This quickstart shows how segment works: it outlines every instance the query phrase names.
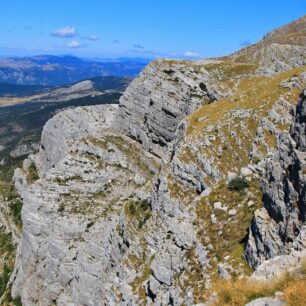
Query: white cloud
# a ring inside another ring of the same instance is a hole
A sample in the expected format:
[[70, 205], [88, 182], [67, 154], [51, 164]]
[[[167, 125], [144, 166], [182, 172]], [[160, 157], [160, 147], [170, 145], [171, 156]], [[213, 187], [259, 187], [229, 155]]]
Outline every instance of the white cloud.
[[201, 55], [198, 53], [190, 51], [188, 51], [184, 53], [184, 56], [189, 57], [198, 57]]
[[94, 41], [98, 41], [99, 39], [100, 38], [95, 35], [88, 35], [90, 36], [81, 37], [84, 39]]
[[68, 46], [66, 47], [72, 48], [76, 48], [80, 47], [80, 43], [78, 41], [74, 40], [72, 41], [71, 41], [66, 44]]
[[52, 32], [52, 36], [60, 37], [65, 38], [69, 38], [77, 36], [77, 32], [75, 28], [76, 27], [72, 27], [68, 26], [68, 27], [58, 29]]
[[145, 47], [140, 44], [134, 44], [133, 48], [134, 47], [136, 49], [144, 49]]

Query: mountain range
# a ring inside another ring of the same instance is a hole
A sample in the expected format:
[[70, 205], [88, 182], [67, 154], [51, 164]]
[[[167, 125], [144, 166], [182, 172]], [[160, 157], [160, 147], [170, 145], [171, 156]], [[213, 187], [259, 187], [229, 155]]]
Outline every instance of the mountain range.
[[129, 59], [121, 58], [114, 60], [99, 60], [83, 59], [72, 56], [64, 56], [42, 55], [41, 56], [25, 57], [14, 57], [0, 58], [0, 83], [7, 83], [23, 85], [34, 85], [53, 86], [64, 85], [95, 77], [106, 76], [129, 77], [135, 77], [149, 62], [149, 60], [139, 59]]

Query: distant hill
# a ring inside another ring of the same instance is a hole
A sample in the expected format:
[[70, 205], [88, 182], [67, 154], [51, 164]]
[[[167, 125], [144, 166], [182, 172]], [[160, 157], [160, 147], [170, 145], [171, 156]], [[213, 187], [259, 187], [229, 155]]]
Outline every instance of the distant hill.
[[102, 76], [131, 77], [135, 77], [149, 62], [149, 60], [139, 59], [127, 59], [123, 58], [114, 60], [100, 60], [96, 59], [92, 60], [79, 58], [71, 56], [62, 56], [40, 55], [42, 56], [24, 57], [16, 57], [0, 58], [0, 83], [6, 83], [24, 85], [33, 85], [54, 86], [70, 84], [76, 82], [86, 79]]
[[81, 98], [99, 96], [108, 93], [125, 91], [125, 89], [132, 79], [130, 78], [122, 78], [111, 76], [107, 76], [103, 77], [97, 77], [67, 85], [59, 86], [26, 85], [21, 85], [4, 83], [0, 83], [0, 107], [32, 102], [63, 102]]

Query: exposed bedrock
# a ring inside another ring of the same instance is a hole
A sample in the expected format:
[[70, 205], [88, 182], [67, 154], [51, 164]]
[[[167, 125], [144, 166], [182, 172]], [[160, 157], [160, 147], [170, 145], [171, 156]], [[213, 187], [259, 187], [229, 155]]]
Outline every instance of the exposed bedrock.
[[278, 148], [273, 157], [267, 159], [264, 174], [261, 185], [263, 196], [264, 207], [256, 212], [250, 228], [250, 234], [248, 244], [246, 250], [246, 257], [250, 264], [254, 267], [265, 260], [281, 254], [287, 254], [294, 248], [299, 250], [305, 248], [306, 237], [305, 237], [306, 191], [306, 150], [305, 152], [306, 134], [306, 99], [304, 91], [299, 100], [296, 110], [295, 117], [291, 130], [291, 135], [285, 133], [280, 135], [279, 139]]

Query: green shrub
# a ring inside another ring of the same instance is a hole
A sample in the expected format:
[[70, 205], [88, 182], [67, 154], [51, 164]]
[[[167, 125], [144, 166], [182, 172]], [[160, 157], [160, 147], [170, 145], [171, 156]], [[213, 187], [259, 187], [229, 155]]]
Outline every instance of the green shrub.
[[8, 267], [6, 263], [4, 265], [2, 274], [0, 276], [0, 295], [1, 297], [4, 293], [6, 289], [8, 281], [9, 281], [10, 276], [12, 272], [12, 269], [9, 267]]
[[144, 221], [140, 220], [139, 220], [138, 224], [138, 228], [141, 229], [143, 227], [144, 223]]
[[149, 221], [149, 219], [151, 216], [151, 212], [147, 212], [145, 215], [144, 220], [145, 223], [148, 219]]
[[23, 204], [21, 200], [19, 198], [10, 202], [9, 207], [12, 214], [14, 218], [15, 223], [17, 224], [21, 224], [22, 220], [21, 219], [21, 212]]
[[136, 207], [134, 202], [130, 202], [129, 205], [129, 211], [131, 215], [135, 215], [136, 211]]
[[37, 170], [36, 166], [34, 162], [32, 162], [28, 169], [28, 180], [29, 184], [31, 184], [37, 180], [39, 179], [38, 171]]
[[241, 177], [239, 177], [232, 179], [228, 184], [228, 189], [230, 190], [239, 191], [239, 192], [243, 191], [250, 186], [249, 185], [249, 184], [245, 178]]
[[141, 207], [143, 211], [147, 211], [149, 208], [150, 207], [147, 201], [143, 200], [141, 202]]
[[16, 306], [22, 306], [22, 302], [20, 296], [18, 297], [13, 300], [13, 304]]
[[128, 204], [127, 209], [128, 207], [128, 212], [132, 219], [136, 219], [135, 221], [137, 222], [139, 230], [140, 229], [142, 229], [145, 224], [149, 219], [151, 216], [151, 208], [147, 200], [131, 200]]

